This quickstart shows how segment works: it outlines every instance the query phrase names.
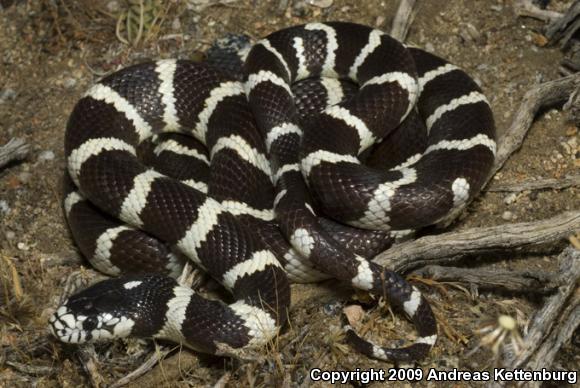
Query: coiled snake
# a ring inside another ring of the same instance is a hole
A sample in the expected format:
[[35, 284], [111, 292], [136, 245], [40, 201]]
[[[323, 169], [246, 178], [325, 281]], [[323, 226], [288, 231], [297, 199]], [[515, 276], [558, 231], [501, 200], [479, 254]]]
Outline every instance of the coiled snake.
[[[133, 66], [110, 75], [91, 88], [76, 105], [67, 125], [65, 152], [72, 185], [65, 198], [65, 209], [76, 243], [97, 269], [112, 275], [139, 273], [101, 282], [69, 298], [50, 319], [51, 330], [62, 342], [77, 343], [126, 336], [166, 338], [203, 352], [233, 355], [271, 340], [287, 320], [290, 297], [289, 280], [305, 282], [334, 277], [377, 296], [386, 296], [392, 305], [402, 309], [416, 327], [419, 336], [411, 346], [395, 349], [380, 347], [362, 339], [347, 325], [346, 340], [364, 354], [385, 360], [410, 361], [424, 357], [436, 341], [437, 329], [431, 309], [418, 290], [398, 275], [368, 260], [396, 239], [424, 226], [449, 223], [481, 189], [495, 156], [494, 121], [487, 101], [474, 81], [460, 69], [425, 51], [406, 47], [379, 30], [351, 23], [310, 23], [277, 31], [255, 44], [245, 59], [241, 82], [207, 64], [167, 59]], [[172, 279], [181, 272], [180, 254], [193, 261], [231, 292], [235, 301], [230, 304], [207, 299]]]

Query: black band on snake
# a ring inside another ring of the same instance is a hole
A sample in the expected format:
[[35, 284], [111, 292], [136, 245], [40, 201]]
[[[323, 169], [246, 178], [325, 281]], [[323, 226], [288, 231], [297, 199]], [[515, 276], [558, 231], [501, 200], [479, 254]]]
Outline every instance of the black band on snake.
[[[202, 352], [230, 355], [268, 343], [286, 322], [290, 300], [289, 282], [310, 282], [332, 277], [349, 283], [378, 297], [386, 297], [391, 305], [402, 310], [415, 325], [419, 338], [408, 347], [394, 349], [377, 346], [359, 337], [350, 327], [346, 327], [346, 339], [357, 351], [382, 360], [411, 361], [425, 357], [437, 339], [437, 328], [433, 313], [420, 292], [401, 277], [369, 260], [397, 239], [427, 225], [449, 224], [480, 190], [492, 166], [495, 153], [494, 121], [487, 101], [474, 81], [460, 69], [425, 51], [405, 46], [378, 30], [356, 24], [337, 22], [307, 24], [277, 31], [254, 45], [245, 58], [241, 82], [208, 64], [177, 60], [166, 60], [132, 66], [111, 75], [94, 85], [76, 105], [67, 126], [65, 149], [71, 183], [65, 199], [65, 211], [76, 243], [96, 268], [111, 275], [136, 274], [102, 282], [69, 298], [49, 320], [53, 334], [64, 342], [75, 343], [128, 336], [170, 339]], [[175, 281], [183, 265], [182, 256], [193, 261], [231, 292], [235, 301], [230, 304], [206, 299]]]

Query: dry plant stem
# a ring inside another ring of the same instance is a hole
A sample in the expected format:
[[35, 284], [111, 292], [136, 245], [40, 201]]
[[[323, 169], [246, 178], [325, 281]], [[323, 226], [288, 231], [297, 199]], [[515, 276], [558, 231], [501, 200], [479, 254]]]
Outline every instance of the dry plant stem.
[[13, 138], [5, 145], [0, 147], [0, 170], [11, 161], [24, 159], [28, 155], [29, 147], [23, 139], [17, 138]]
[[526, 249], [552, 243], [566, 238], [576, 230], [580, 229], [580, 211], [569, 211], [545, 220], [470, 229], [465, 231], [444, 233], [436, 236], [426, 236], [413, 241], [408, 241], [394, 246], [376, 256], [373, 261], [395, 271], [404, 273], [414, 268], [431, 264], [454, 263], [466, 256], [509, 250]]
[[391, 30], [390, 35], [399, 41], [404, 42], [407, 36], [408, 31], [413, 21], [415, 15], [414, 8], [417, 0], [401, 0], [400, 2], [393, 21]]
[[[578, 285], [580, 278], [580, 251], [569, 246], [558, 257], [560, 267], [559, 272], [561, 276], [559, 281], [562, 285], [556, 293], [546, 299], [544, 306], [536, 312], [529, 327], [528, 333], [524, 338], [524, 344], [523, 351], [517, 355], [511, 353], [505, 354], [505, 368], [511, 370], [518, 368], [529, 370], [539, 370], [543, 368], [550, 369], [560, 349], [571, 337], [580, 324], [580, 295]], [[539, 387], [541, 382], [528, 382], [525, 386], [534, 387]], [[500, 386], [502, 385], [493, 383], [488, 386]]]
[[576, 0], [570, 7], [562, 17], [552, 20], [546, 31], [546, 36], [549, 40], [551, 45], [561, 41], [561, 46], [565, 47], [570, 39], [579, 28], [580, 30], [580, 0]]
[[492, 183], [486, 191], [495, 192], [520, 192], [528, 190], [536, 190], [551, 189], [558, 190], [573, 187], [580, 186], [580, 175], [571, 175], [573, 176], [568, 176], [558, 179], [551, 178], [525, 181], [516, 183], [508, 183], [504, 184]]
[[229, 372], [227, 372], [214, 384], [213, 388], [226, 388], [227, 384], [230, 379], [231, 375]]
[[[558, 257], [561, 277], [560, 282], [562, 285], [557, 293], [547, 298], [543, 307], [535, 314], [529, 327], [528, 333], [524, 339], [526, 345], [523, 352], [510, 363], [514, 368], [521, 367], [527, 363], [537, 366], [541, 363], [549, 367], [551, 360], [542, 359], [534, 360], [537, 350], [547, 343], [544, 341], [553, 334], [563, 334], [560, 329], [562, 325], [566, 325], [566, 319], [560, 314], [565, 310], [575, 309], [580, 301], [579, 295], [574, 295], [578, 290], [578, 282], [580, 279], [580, 251], [569, 246]], [[576, 326], [580, 323], [577, 319]], [[556, 345], [552, 342], [550, 346]], [[576, 305], [571, 304], [576, 301]]]
[[48, 366], [38, 366], [20, 363], [21, 362], [9, 361], [8, 359], [5, 363], [13, 368], [19, 372], [24, 373], [28, 375], [33, 375], [37, 376], [50, 375], [56, 372], [54, 367]]
[[437, 281], [446, 282], [459, 282], [471, 284], [484, 289], [497, 289], [512, 292], [537, 293], [542, 294], [547, 293], [557, 288], [559, 284], [556, 275], [544, 272], [532, 271], [513, 271], [497, 269], [479, 268], [469, 268], [447, 267], [434, 265], [430, 265], [412, 272], [413, 275], [430, 278]]
[[518, 16], [525, 16], [534, 18], [548, 22], [552, 22], [562, 17], [562, 14], [558, 12], [546, 10], [541, 9], [534, 4], [533, 4], [532, 0], [518, 0], [514, 5], [514, 10]]
[[[158, 386], [160, 381], [164, 381], [168, 382], [175, 381], [184, 377], [184, 372], [199, 365], [199, 356], [192, 352], [179, 350], [174, 354], [167, 357], [166, 349], [155, 352], [156, 356], [154, 355], [135, 371], [116, 382], [109, 388], [117, 388], [133, 382], [135, 386], [149, 387]], [[176, 348], [172, 348], [167, 351], [170, 352]], [[139, 374], [132, 375], [139, 370]], [[151, 362], [151, 364], [146, 363]]]
[[173, 350], [172, 348], [162, 347], [156, 347], [156, 351], [142, 364], [136, 369], [119, 380], [110, 386], [110, 388], [118, 388], [128, 384], [132, 382], [145, 374], [152, 369]]
[[102, 387], [105, 381], [105, 380], [98, 370], [98, 362], [96, 352], [93, 345], [89, 344], [80, 348], [78, 354], [79, 359], [88, 375], [90, 381], [92, 386], [96, 388]]
[[532, 123], [537, 112], [543, 107], [554, 105], [566, 101], [570, 95], [580, 88], [580, 72], [575, 74], [552, 81], [546, 82], [536, 86], [526, 93], [513, 121], [510, 127], [498, 141], [498, 148], [496, 158], [496, 162], [488, 180], [502, 167], [510, 156], [521, 147], [523, 141]]

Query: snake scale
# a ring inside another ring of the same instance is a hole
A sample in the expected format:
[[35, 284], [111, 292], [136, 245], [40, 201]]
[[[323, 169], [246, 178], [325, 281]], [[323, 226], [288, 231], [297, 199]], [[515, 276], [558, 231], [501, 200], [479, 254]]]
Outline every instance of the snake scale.
[[[387, 361], [413, 361], [425, 356], [437, 340], [437, 325], [430, 306], [418, 290], [399, 275], [369, 260], [396, 240], [428, 225], [449, 224], [481, 189], [493, 163], [496, 149], [494, 122], [488, 102], [475, 82], [462, 70], [428, 52], [403, 45], [381, 31], [351, 22], [309, 23], [276, 31], [243, 53], [243, 70], [231, 76], [209, 64], [174, 59], [143, 63], [120, 70], [97, 83], [77, 103], [68, 121], [65, 148], [70, 185], [63, 204], [76, 243], [95, 268], [118, 277], [98, 283], [69, 298], [50, 319], [51, 332], [63, 342], [77, 343], [131, 336], [168, 339], [202, 352], [231, 356], [267, 344], [287, 321], [290, 302], [289, 282], [310, 282], [334, 277], [378, 297], [385, 296], [391, 305], [403, 311], [417, 329], [417, 340], [407, 347], [385, 348], [360, 338], [350, 326], [345, 327], [346, 339], [358, 352]], [[206, 271], [234, 296], [231, 303], [208, 299], [176, 281], [186, 258]]]

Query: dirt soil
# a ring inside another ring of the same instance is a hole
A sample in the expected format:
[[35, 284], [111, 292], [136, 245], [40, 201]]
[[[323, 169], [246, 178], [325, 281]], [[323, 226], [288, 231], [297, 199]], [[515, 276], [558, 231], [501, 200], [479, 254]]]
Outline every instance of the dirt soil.
[[[255, 38], [287, 26], [315, 21], [338, 20], [352, 21], [389, 30], [397, 0], [279, 1], [231, 0], [205, 7], [188, 7], [186, 2], [167, 2], [161, 19], [155, 22], [149, 38], [131, 47], [115, 38], [115, 24], [125, 1], [0, 1], [0, 69], [0, 145], [15, 137], [23, 137], [32, 147], [27, 159], [0, 171], [0, 387], [24, 386], [65, 387], [91, 385], [89, 374], [84, 368], [78, 348], [57, 343], [47, 333], [47, 319], [54, 310], [68, 275], [84, 267], [83, 275], [96, 276], [74, 246], [61, 209], [61, 181], [64, 170], [63, 139], [66, 120], [75, 102], [99, 76], [145, 59], [169, 58], [197, 58], [215, 39], [229, 32], [248, 34]], [[508, 127], [526, 90], [535, 84], [557, 78], [561, 51], [544, 46], [543, 21], [516, 17], [510, 0], [422, 0], [406, 42], [432, 51], [467, 70], [482, 87], [492, 105], [500, 135]], [[265, 350], [267, 362], [238, 361], [178, 350], [130, 386], [209, 386], [224, 376], [228, 386], [288, 386], [316, 384], [309, 379], [309, 369], [345, 370], [391, 368], [391, 364], [372, 360], [351, 351], [342, 340], [340, 313], [343, 306], [356, 302], [349, 287], [330, 280], [322, 284], [293, 286], [290, 323], [271, 347]], [[542, 299], [522, 295], [500, 294], [456, 284], [420, 285], [421, 290], [432, 302], [443, 329], [435, 350], [419, 366], [423, 368], [488, 370], [499, 363], [496, 355], [485, 345], [475, 350], [482, 337], [475, 331], [505, 314], [515, 318], [523, 329]], [[567, 122], [566, 115], [558, 109], [545, 111], [536, 121], [522, 148], [494, 178], [502, 184], [537, 178], [558, 178], [578, 171], [578, 128]], [[580, 207], [578, 188], [517, 193], [484, 192], [453, 226], [454, 230], [541, 219]], [[150, 343], [120, 342], [96, 346], [95, 372], [102, 377], [101, 385], [110, 385], [139, 366], [155, 347]], [[411, 325], [401, 317], [371, 306], [364, 324], [365, 334], [386, 343], [414, 337]], [[491, 259], [471, 258], [465, 265], [489, 265], [511, 269], [555, 270], [555, 255], [521, 255], [507, 251]], [[562, 349], [553, 368], [579, 369], [580, 359], [578, 345], [570, 344]], [[568, 2], [552, 0], [551, 9], [563, 11]], [[326, 9], [308, 3], [333, 3]], [[423, 380], [417, 386], [432, 386]], [[460, 381], [453, 386], [471, 386]], [[410, 386], [407, 381], [393, 385]]]

